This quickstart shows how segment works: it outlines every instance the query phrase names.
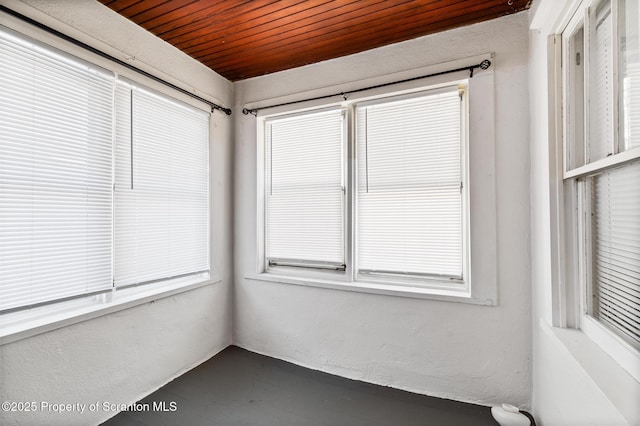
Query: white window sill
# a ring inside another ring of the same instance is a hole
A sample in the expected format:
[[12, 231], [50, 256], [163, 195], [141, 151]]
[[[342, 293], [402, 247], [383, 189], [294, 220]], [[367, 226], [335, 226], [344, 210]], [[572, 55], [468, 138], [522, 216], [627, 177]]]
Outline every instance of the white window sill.
[[616, 335], [595, 319], [586, 315], [582, 315], [580, 323], [580, 327], [583, 332], [590, 340], [601, 348], [606, 353], [615, 360], [630, 374], [640, 383], [640, 351], [629, 344]]
[[449, 290], [411, 286], [402, 286], [393, 284], [358, 281], [354, 282], [313, 278], [305, 278], [269, 273], [261, 273], [259, 274], [249, 274], [244, 277], [249, 280], [279, 283], [347, 291], [403, 297], [427, 299], [432, 300], [472, 304], [490, 306], [495, 306], [495, 301], [490, 299], [475, 298], [466, 291]]
[[564, 348], [609, 400], [631, 424], [640, 424], [640, 412], [637, 405], [637, 395], [640, 395], [640, 382], [635, 378], [613, 358], [608, 354], [582, 330], [553, 327], [541, 318], [539, 324], [541, 329], [553, 338], [560, 347]]
[[185, 292], [209, 285], [219, 283], [221, 279], [207, 279], [203, 281], [201, 277], [131, 287], [104, 294], [71, 300], [30, 309], [8, 313], [0, 315], [0, 345], [6, 344], [105, 315]]

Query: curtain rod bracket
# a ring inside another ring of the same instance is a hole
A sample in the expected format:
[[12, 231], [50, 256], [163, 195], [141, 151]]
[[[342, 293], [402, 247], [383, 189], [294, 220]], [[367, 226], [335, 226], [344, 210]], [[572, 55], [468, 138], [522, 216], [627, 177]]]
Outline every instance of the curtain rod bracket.
[[470, 74], [470, 78], [473, 78], [475, 68], [479, 68], [483, 70], [484, 70], [488, 69], [491, 65], [491, 61], [484, 59], [480, 64], [473, 66], [469, 68]]
[[226, 108], [216, 105], [212, 105], [211, 108], [211, 112], [212, 114], [215, 110], [219, 110], [223, 112], [227, 115], [231, 115], [232, 114], [232, 110], [228, 108]]
[[257, 117], [257, 110], [247, 109], [249, 108], [243, 108], [242, 113], [245, 115], [252, 115]]

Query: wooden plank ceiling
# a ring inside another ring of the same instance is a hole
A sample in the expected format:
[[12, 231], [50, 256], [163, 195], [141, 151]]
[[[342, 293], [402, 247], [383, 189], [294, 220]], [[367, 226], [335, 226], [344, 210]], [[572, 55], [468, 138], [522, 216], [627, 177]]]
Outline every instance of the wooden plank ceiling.
[[355, 53], [401, 41], [514, 13], [527, 9], [531, 0], [99, 0], [105, 5], [190, 55], [221, 75], [232, 81], [258, 76]]

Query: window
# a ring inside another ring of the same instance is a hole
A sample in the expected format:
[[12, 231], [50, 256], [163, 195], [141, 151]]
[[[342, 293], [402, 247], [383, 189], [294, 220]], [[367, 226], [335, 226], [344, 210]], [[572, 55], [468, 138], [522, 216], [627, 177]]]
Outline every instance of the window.
[[266, 204], [266, 254], [268, 266], [285, 265], [344, 270], [344, 226], [343, 141], [344, 127], [342, 109], [326, 111], [270, 120], [265, 122], [266, 166], [265, 192]]
[[640, 345], [640, 246], [640, 192], [637, 187], [640, 177], [640, 162], [605, 171], [589, 178], [583, 185], [590, 188], [590, 193], [591, 226], [592, 242], [591, 247], [592, 279], [590, 314], [613, 329], [636, 345]]
[[114, 188], [115, 222], [114, 284], [118, 287], [209, 271], [208, 234], [208, 113], [191, 108], [120, 80], [117, 85], [115, 99], [116, 110], [115, 183]]
[[401, 274], [409, 276], [440, 277], [463, 280], [463, 165], [462, 95], [456, 85], [424, 96], [386, 99], [356, 105], [357, 151], [357, 221], [356, 240], [358, 273], [363, 274]]
[[0, 31], [0, 89], [2, 96], [0, 113], [0, 311], [77, 295], [102, 291], [111, 288], [112, 207], [111, 186], [112, 153], [111, 148], [112, 76], [95, 68], [43, 49], [35, 44], [23, 41], [4, 31]]
[[58, 51], [6, 29], [0, 28], [0, 176], [0, 311], [13, 311], [71, 298], [112, 291], [115, 287], [164, 280], [180, 276], [208, 272], [208, 113], [159, 95], [122, 79], [113, 73]]
[[640, 349], [640, 184], [640, 90], [640, 35], [637, 24], [640, 14], [639, 2], [628, 0], [589, 1], [576, 14], [564, 32], [566, 99], [565, 163], [564, 185], [567, 219], [567, 259], [574, 259], [567, 269], [567, 278], [579, 284], [581, 295], [582, 328], [588, 332], [593, 321], [608, 331], [622, 347]]
[[468, 237], [466, 143], [466, 81], [420, 92], [344, 104], [337, 108], [268, 117], [264, 119], [264, 270], [279, 273], [304, 274], [304, 270], [330, 269], [347, 281], [383, 281], [403, 285], [468, 290]]

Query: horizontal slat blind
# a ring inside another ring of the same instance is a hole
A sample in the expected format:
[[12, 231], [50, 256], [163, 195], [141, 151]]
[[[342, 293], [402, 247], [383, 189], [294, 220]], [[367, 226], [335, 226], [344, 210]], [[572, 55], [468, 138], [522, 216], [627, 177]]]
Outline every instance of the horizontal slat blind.
[[115, 286], [125, 286], [201, 272], [209, 271], [208, 230], [208, 209], [209, 197], [208, 174], [209, 114], [119, 81], [116, 91], [116, 108], [115, 221]]
[[446, 91], [417, 97], [357, 107], [357, 259], [359, 272], [381, 272], [454, 277], [462, 278], [462, 238], [461, 149], [461, 101], [457, 85]]
[[600, 4], [595, 14], [595, 30], [592, 34], [592, 48], [591, 55], [592, 65], [590, 109], [591, 113], [590, 128], [590, 135], [588, 147], [589, 156], [588, 161], [592, 162], [604, 158], [613, 153], [613, 133], [612, 62], [612, 18], [610, 1], [606, 0]]
[[268, 260], [297, 263], [344, 264], [343, 233], [343, 160], [343, 114], [341, 109], [270, 120], [265, 123], [266, 169], [265, 177], [266, 209], [266, 256]]
[[0, 29], [0, 193], [0, 311], [111, 289], [112, 211], [111, 173], [112, 169], [112, 76]]
[[593, 238], [592, 255], [594, 288], [593, 293], [593, 315], [632, 340], [636, 345], [640, 345], [640, 167], [640, 162], [604, 172], [592, 178], [592, 230]]
[[640, 27], [638, 23], [640, 16], [640, 2], [636, 0], [620, 0], [618, 10], [620, 18], [620, 25], [618, 29], [620, 50], [618, 55], [620, 63], [619, 70], [621, 81], [620, 87], [622, 100], [622, 109], [621, 113], [622, 123], [620, 134], [620, 150], [626, 150], [640, 148]]
[[623, 127], [624, 143], [621, 147], [622, 150], [636, 149], [640, 148], [640, 50], [638, 53], [637, 63], [629, 64], [625, 71], [626, 75], [623, 79], [623, 99], [624, 129]]

